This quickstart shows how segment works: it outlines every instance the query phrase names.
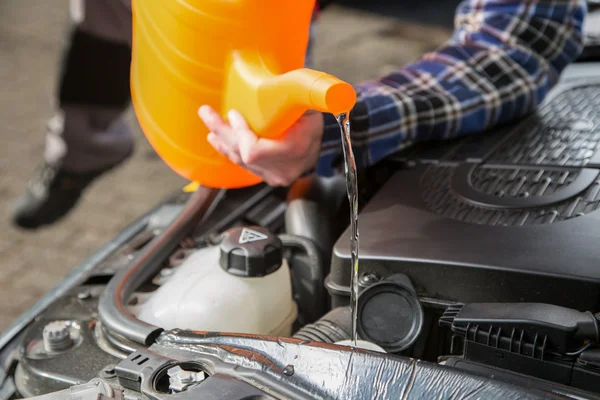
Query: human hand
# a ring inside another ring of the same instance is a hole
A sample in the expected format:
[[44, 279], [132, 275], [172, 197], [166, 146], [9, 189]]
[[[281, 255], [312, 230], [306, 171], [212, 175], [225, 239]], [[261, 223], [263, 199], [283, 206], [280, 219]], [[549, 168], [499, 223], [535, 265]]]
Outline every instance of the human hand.
[[238, 112], [233, 110], [228, 113], [229, 124], [223, 120], [220, 115], [209, 106], [203, 106], [198, 110], [198, 114], [210, 131], [207, 138], [210, 144], [220, 153], [226, 156], [233, 162], [243, 167], [262, 178], [266, 183], [272, 186], [287, 186], [294, 182], [298, 177], [315, 166], [319, 155], [324, 127], [323, 115], [319, 112], [311, 111], [306, 113], [277, 140], [259, 138], [249, 127], [243, 116]]

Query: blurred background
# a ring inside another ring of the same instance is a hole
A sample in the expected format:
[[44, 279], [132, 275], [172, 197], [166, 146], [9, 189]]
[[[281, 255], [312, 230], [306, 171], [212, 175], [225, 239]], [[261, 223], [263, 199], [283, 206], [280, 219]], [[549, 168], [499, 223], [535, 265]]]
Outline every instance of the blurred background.
[[[130, 110], [127, 118], [135, 129], [137, 146], [134, 156], [121, 167], [101, 178], [87, 191], [76, 209], [64, 219], [52, 226], [35, 231], [21, 231], [11, 225], [9, 208], [22, 191], [27, 180], [41, 159], [44, 145], [44, 126], [52, 111], [50, 105], [58, 71], [61, 48], [68, 25], [68, 0], [0, 0], [0, 207], [0, 332], [67, 274], [81, 261], [89, 256], [135, 218], [186, 183], [163, 164], [144, 139]], [[417, 58], [423, 53], [434, 49], [448, 38], [451, 33], [456, 0], [345, 0], [328, 7], [319, 21], [315, 51], [316, 68], [333, 74], [351, 83], [376, 77]]]

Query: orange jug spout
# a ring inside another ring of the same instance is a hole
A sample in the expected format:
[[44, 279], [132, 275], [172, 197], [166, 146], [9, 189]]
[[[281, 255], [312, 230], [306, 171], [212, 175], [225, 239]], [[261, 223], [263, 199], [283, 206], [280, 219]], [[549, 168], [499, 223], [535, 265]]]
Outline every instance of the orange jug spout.
[[288, 92], [287, 94], [292, 96], [294, 101], [298, 104], [302, 104], [307, 108], [336, 115], [341, 113], [348, 112], [354, 106], [356, 99], [356, 93], [353, 87], [349, 84], [335, 77], [325, 73], [309, 69], [303, 68], [286, 73], [275, 78], [268, 87], [274, 92], [279, 91]]
[[253, 51], [236, 51], [231, 56], [223, 103], [223, 115], [230, 109], [235, 109], [244, 115], [252, 129], [261, 137], [276, 138], [280, 136], [307, 110], [314, 110], [336, 115], [350, 111], [356, 101], [356, 92], [352, 85], [326, 73], [306, 68], [301, 68], [280, 74], [276, 74], [277, 68], [274, 62]]
[[310, 92], [310, 96], [312, 108], [324, 112], [328, 112], [335, 115], [349, 112], [354, 106], [356, 102], [356, 93], [354, 88], [349, 84], [331, 75], [324, 74], [311, 85]]

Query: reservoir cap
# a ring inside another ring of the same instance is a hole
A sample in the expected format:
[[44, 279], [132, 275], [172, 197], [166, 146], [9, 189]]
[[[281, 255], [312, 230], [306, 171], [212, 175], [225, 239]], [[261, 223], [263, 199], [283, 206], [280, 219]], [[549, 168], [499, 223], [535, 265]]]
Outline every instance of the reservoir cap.
[[358, 311], [357, 330], [360, 338], [376, 344], [383, 348], [386, 352], [395, 353], [400, 352], [410, 347], [418, 339], [423, 327], [424, 313], [416, 292], [409, 278], [402, 274], [395, 274], [365, 289], [358, 297]]
[[283, 256], [281, 240], [267, 229], [256, 226], [251, 227], [239, 227], [228, 230], [224, 234], [220, 246], [220, 265], [222, 269], [231, 274], [242, 277], [260, 277], [265, 276], [278, 270], [282, 264]]

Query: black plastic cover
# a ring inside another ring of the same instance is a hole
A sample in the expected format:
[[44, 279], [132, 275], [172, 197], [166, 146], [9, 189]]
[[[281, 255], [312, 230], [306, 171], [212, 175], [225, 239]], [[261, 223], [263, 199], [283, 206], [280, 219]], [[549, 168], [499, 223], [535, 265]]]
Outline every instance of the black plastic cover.
[[585, 351], [580, 355], [573, 370], [572, 384], [580, 388], [598, 393], [600, 393], [600, 349], [594, 348]]
[[[441, 301], [465, 303], [478, 302], [530, 302], [554, 304], [581, 310], [597, 310], [600, 306], [600, 269], [596, 267], [600, 256], [600, 118], [600, 64], [591, 63], [577, 67], [577, 74], [565, 73], [565, 79], [555, 88], [535, 114], [518, 123], [484, 134], [471, 136], [436, 147], [429, 143], [397, 157], [397, 161], [413, 167], [396, 172], [364, 208], [359, 217], [361, 273], [376, 273], [383, 277], [398, 273], [406, 274], [414, 284], [419, 295]], [[325, 283], [336, 307], [348, 304], [350, 279], [348, 230], [335, 244], [330, 274]]]
[[[583, 312], [545, 304], [513, 303], [515, 304], [469, 304], [449, 307], [440, 321], [441, 325], [450, 325], [455, 335], [453, 339], [453, 348], [455, 348], [459, 338], [463, 339], [462, 350], [452, 352], [461, 354], [465, 359], [543, 379], [588, 390], [596, 390], [600, 385], [596, 384], [598, 375], [593, 365], [588, 365], [583, 359], [593, 359], [584, 355], [589, 351], [591, 355], [595, 349], [584, 350], [589, 346], [588, 342], [598, 342], [598, 325], [594, 316], [588, 312]], [[577, 357], [582, 351], [579, 360], [576, 366]]]
[[[492, 379], [499, 379], [506, 382], [529, 388], [541, 390], [553, 390], [557, 392], [569, 393], [569, 398], [591, 398], [600, 399], [600, 396], [594, 395], [582, 390], [589, 390], [584, 388], [580, 385], [577, 385], [578, 389], [571, 387], [559, 385], [556, 383], [502, 369], [460, 358], [452, 357], [445, 361], [445, 365], [451, 367], [455, 368]], [[587, 380], [594, 388], [600, 387], [600, 379], [595, 381]]]
[[583, 346], [585, 340], [597, 342], [599, 338], [598, 323], [592, 312], [584, 312], [548, 304], [532, 303], [473, 303], [460, 306], [449, 307], [440, 321], [443, 324], [451, 325], [453, 331], [466, 334], [471, 330], [476, 330], [484, 333], [491, 332], [500, 332], [498, 336], [515, 336], [521, 340], [533, 342], [535, 338], [547, 348], [563, 353], [570, 351], [574, 351]]
[[377, 283], [370, 286], [361, 293], [358, 299], [358, 313], [357, 330], [360, 338], [375, 343], [388, 352], [394, 353], [403, 351], [412, 345], [417, 339], [423, 327], [424, 313], [415, 290], [406, 275], [398, 274], [389, 277]]
[[224, 233], [220, 245], [221, 256], [220, 259], [220, 265], [222, 269], [231, 274], [243, 277], [262, 277], [272, 273], [278, 270], [282, 264], [283, 257], [282, 244], [281, 240], [265, 228], [257, 226], [250, 227], [239, 227], [230, 229]]

